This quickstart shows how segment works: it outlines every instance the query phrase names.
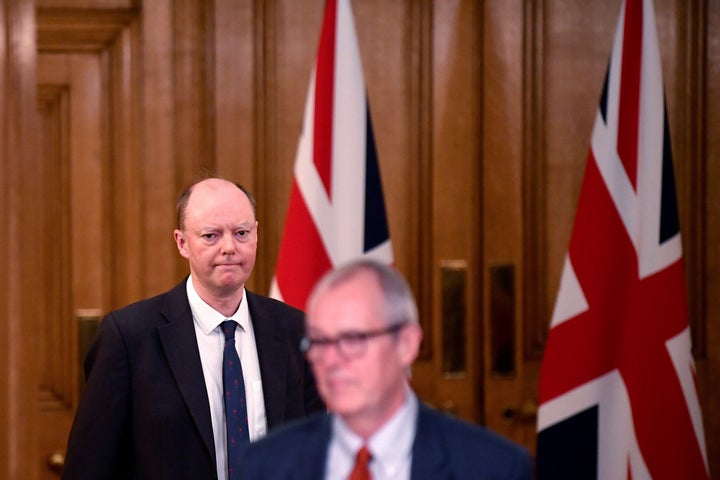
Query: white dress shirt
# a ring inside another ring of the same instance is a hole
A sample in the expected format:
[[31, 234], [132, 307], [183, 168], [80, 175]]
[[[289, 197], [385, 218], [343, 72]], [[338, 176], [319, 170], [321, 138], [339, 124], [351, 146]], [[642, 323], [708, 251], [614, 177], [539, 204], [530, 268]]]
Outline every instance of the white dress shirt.
[[[418, 408], [418, 399], [408, 386], [404, 405], [368, 440], [367, 445], [372, 459], [369, 465], [373, 480], [410, 480], [412, 458], [412, 447], [415, 437]], [[354, 466], [357, 452], [363, 445], [363, 440], [351, 430], [339, 416], [333, 414], [332, 423], [332, 432], [327, 459], [325, 480], [333, 480], [348, 477]]]
[[193, 317], [195, 330], [209, 402], [217, 462], [218, 480], [227, 480], [227, 466], [226, 429], [223, 394], [222, 361], [225, 339], [219, 325], [224, 321], [229, 319], [238, 322], [238, 327], [235, 332], [235, 344], [242, 367], [245, 387], [250, 441], [255, 441], [266, 434], [267, 428], [264, 399], [255, 339], [246, 299], [246, 293], [243, 288], [243, 298], [238, 309], [231, 317], [227, 318], [215, 310], [199, 297], [189, 276], [186, 285], [189, 302]]

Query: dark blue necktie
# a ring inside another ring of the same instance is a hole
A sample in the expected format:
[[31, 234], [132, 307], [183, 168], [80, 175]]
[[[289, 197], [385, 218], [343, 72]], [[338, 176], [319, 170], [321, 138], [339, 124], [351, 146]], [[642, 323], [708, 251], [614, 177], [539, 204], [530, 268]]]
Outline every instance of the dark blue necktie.
[[227, 454], [229, 479], [237, 478], [240, 471], [240, 455], [245, 446], [249, 444], [248, 424], [243, 373], [241, 365], [235, 346], [234, 334], [237, 326], [235, 321], [229, 320], [221, 323], [221, 328], [225, 337], [225, 343], [223, 357], [223, 378], [224, 400], [227, 434]]

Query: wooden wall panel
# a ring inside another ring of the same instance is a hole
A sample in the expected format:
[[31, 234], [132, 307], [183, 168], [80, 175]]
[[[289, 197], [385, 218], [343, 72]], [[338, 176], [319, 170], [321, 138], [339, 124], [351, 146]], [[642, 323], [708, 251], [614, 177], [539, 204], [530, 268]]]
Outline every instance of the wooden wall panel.
[[172, 3], [173, 27], [173, 81], [175, 109], [173, 119], [174, 123], [176, 148], [174, 157], [177, 168], [177, 179], [180, 185], [191, 184], [203, 170], [215, 171], [214, 150], [211, 140], [215, 122], [213, 117], [208, 75], [209, 55], [209, 40], [207, 10], [207, 3], [194, 0], [177, 0]]
[[[38, 109], [42, 126], [38, 137], [42, 140], [40, 149], [42, 161], [38, 179], [43, 193], [42, 197], [44, 214], [39, 216], [42, 227], [38, 233], [42, 242], [38, 255], [43, 265], [41, 276], [45, 295], [37, 300], [42, 331], [38, 336], [40, 344], [37, 365], [40, 373], [36, 388], [37, 416], [41, 425], [51, 426], [47, 435], [38, 435], [35, 452], [44, 457], [54, 451], [61, 451], [77, 401], [79, 383], [77, 368], [68, 368], [77, 366], [76, 328], [73, 321], [72, 254], [72, 233], [71, 216], [67, 214], [67, 206], [70, 202], [70, 177], [69, 138], [71, 100], [67, 82], [61, 82], [55, 85], [40, 85], [38, 89]], [[48, 64], [62, 80], [67, 80], [66, 56]]]
[[147, 276], [147, 266], [139, 252], [147, 251], [147, 244], [157, 241], [141, 233], [144, 224], [146, 211], [142, 153], [143, 126], [141, 93], [140, 26], [136, 16], [118, 32], [104, 57], [109, 74], [106, 80], [109, 96], [108, 128], [109, 132], [109, 164], [106, 177], [112, 197], [106, 203], [110, 206], [106, 212], [106, 228], [109, 233], [110, 244], [105, 258], [109, 265], [107, 283], [113, 286], [109, 296], [109, 305], [117, 305], [141, 298], [147, 294], [141, 279]]
[[[263, 64], [256, 65], [256, 59], [262, 58], [264, 43], [261, 36], [263, 32], [263, 8], [261, 2], [256, 6], [251, 2], [238, 3], [230, 0], [220, 0], [215, 2], [212, 14], [212, 49], [214, 53], [214, 64], [212, 68], [211, 90], [213, 95], [213, 106], [217, 119], [215, 123], [215, 146], [217, 169], [229, 177], [236, 179], [257, 195], [262, 194], [258, 189], [253, 167], [255, 158], [265, 158], [256, 141], [263, 131], [256, 121], [264, 116], [261, 100], [265, 95]], [[259, 233], [262, 239], [266, 238], [264, 211], [266, 206], [264, 201], [258, 213], [261, 220]]]
[[[43, 248], [39, 253], [43, 263], [42, 277], [45, 285], [55, 287], [48, 289], [45, 302], [38, 302], [39, 316], [44, 334], [40, 336], [40, 357], [39, 402], [48, 404], [40, 407], [41, 411], [54, 408], [72, 409], [77, 391], [77, 380], [72, 370], [64, 368], [74, 360], [73, 343], [68, 341], [72, 336], [67, 322], [57, 320], [72, 317], [70, 278], [70, 220], [63, 210], [68, 201], [68, 160], [67, 129], [69, 125], [69, 92], [65, 87], [42, 86], [37, 90], [43, 143], [39, 146], [41, 157], [53, 160], [43, 165], [38, 180], [44, 193], [48, 215], [42, 217], [42, 225], [39, 234], [41, 238], [55, 238], [52, 249]], [[61, 179], [57, 183], [50, 179]]]
[[35, 5], [40, 8], [46, 8], [50, 9], [54, 8], [61, 9], [88, 9], [119, 10], [130, 9], [141, 0], [36, 0]]
[[142, 101], [142, 166], [144, 213], [144, 223], [140, 231], [149, 240], [141, 254], [141, 261], [147, 268], [141, 281], [146, 294], [157, 294], [166, 290], [176, 281], [184, 270], [177, 259], [178, 255], [172, 234], [176, 225], [175, 204], [179, 192], [176, 177], [175, 112], [176, 108], [173, 76], [174, 58], [172, 0], [156, 0], [143, 3], [141, 12], [142, 60], [142, 83], [141, 92], [134, 92]]
[[[407, 12], [408, 30], [405, 47], [407, 67], [405, 82], [407, 93], [407, 128], [408, 136], [407, 157], [409, 161], [407, 175], [414, 180], [408, 183], [404, 198], [403, 219], [408, 238], [416, 238], [413, 250], [408, 253], [407, 263], [402, 270], [415, 293], [424, 334], [417, 366], [417, 379], [423, 376], [432, 378], [434, 369], [431, 361], [433, 356], [435, 340], [432, 325], [433, 300], [432, 295], [434, 265], [423, 260], [432, 257], [433, 235], [422, 235], [431, 221], [433, 205], [432, 170], [433, 90], [433, 51], [434, 11], [432, 1], [411, 2]], [[429, 384], [424, 397], [430, 402], [429, 392], [434, 391], [434, 384]]]
[[[481, 175], [480, 78], [479, 10], [473, 2], [435, 3], [433, 12], [432, 119], [432, 216], [429, 220], [433, 237], [432, 255], [419, 261], [432, 263], [433, 289], [432, 293], [433, 305], [432, 327], [435, 374], [435, 400], [442, 407], [457, 415], [475, 420], [482, 419], [482, 400], [478, 395], [482, 382], [482, 356], [481, 352], [482, 324], [478, 321], [481, 302], [476, 292], [481, 291], [481, 276], [478, 268], [481, 236]], [[440, 295], [443, 289], [441, 267], [446, 261], [460, 261], [466, 265], [467, 291], [465, 302], [466, 333], [464, 350], [466, 367], [461, 375], [446, 373], [442, 359], [450, 354], [443, 349], [452, 348], [443, 341], [444, 335], [450, 335], [448, 321], [442, 314]]]
[[[523, 223], [523, 162], [525, 153], [523, 137], [525, 133], [526, 99], [536, 92], [523, 76], [524, 35], [521, 20], [525, 14], [523, 1], [495, 1], [484, 4], [482, 42], [482, 164], [482, 260], [479, 273], [484, 280], [483, 286], [490, 284], [489, 271], [493, 266], [502, 265], [512, 266], [515, 272], [514, 311], [521, 312], [525, 296], [523, 292], [523, 281], [525, 274], [523, 251], [523, 235], [527, 235]], [[492, 348], [481, 348], [485, 364], [482, 371], [483, 389], [483, 422], [497, 432], [519, 440], [516, 426], [508, 424], [501, 412], [509, 408], [515, 408], [522, 402], [523, 370], [520, 347], [515, 349], [515, 369], [512, 374], [496, 375], [491, 371], [493, 360], [490, 356]], [[488, 288], [481, 288], [484, 303], [478, 320], [484, 324], [485, 341], [482, 346], [488, 345], [492, 334], [489, 321], [482, 321], [490, 318], [490, 293]], [[516, 335], [522, 335], [522, 328], [515, 328]], [[521, 345], [519, 337], [515, 344]]]
[[106, 276], [103, 271], [108, 267], [102, 260], [104, 256], [102, 246], [105, 242], [103, 235], [104, 218], [106, 211], [105, 202], [108, 195], [103, 191], [109, 186], [104, 182], [108, 159], [107, 143], [103, 137], [107, 132], [107, 124], [102, 121], [103, 113], [107, 111], [105, 107], [101, 82], [100, 59], [95, 55], [70, 55], [66, 56], [70, 75], [69, 83], [72, 87], [70, 110], [72, 125], [69, 141], [71, 152], [69, 170], [70, 200], [63, 213], [71, 216], [72, 239], [71, 243], [72, 303], [75, 308], [102, 308], [108, 304], [104, 301], [109, 287], [105, 282]]
[[42, 227], [39, 215], [41, 209], [39, 184], [36, 180], [39, 169], [37, 144], [32, 141], [38, 129], [36, 110], [34, 9], [32, 2], [24, 0], [7, 0], [0, 3], [0, 226], [3, 231], [0, 242], [0, 353], [0, 442], [0, 478], [34, 478], [38, 472], [37, 465], [25, 463], [26, 454], [35, 448], [35, 430], [38, 424], [34, 409], [28, 407], [34, 404], [38, 377], [38, 366], [33, 356], [41, 345], [37, 333], [41, 327], [37, 298], [42, 294], [41, 259], [38, 255], [40, 240], [37, 233]]
[[[706, 231], [710, 223], [705, 215], [705, 200], [708, 188], [704, 181], [709, 160], [706, 156], [705, 144], [708, 136], [708, 124], [706, 120], [706, 113], [710, 105], [705, 87], [707, 79], [707, 64], [704, 58], [708, 42], [708, 6], [702, 2], [692, 2], [686, 5], [680, 3], [674, 15], [677, 32], [677, 45], [674, 56], [677, 81], [673, 95], [677, 98], [676, 114], [679, 118], [671, 128], [675, 166], [679, 171], [677, 185], [679, 198], [686, 200], [679, 205], [681, 225], [683, 236], [683, 248], [687, 279], [690, 322], [693, 338], [693, 351], [698, 360], [707, 357], [707, 319], [705, 303], [707, 294], [704, 272], [708, 254], [705, 242]], [[671, 63], [664, 60], [664, 65]]]

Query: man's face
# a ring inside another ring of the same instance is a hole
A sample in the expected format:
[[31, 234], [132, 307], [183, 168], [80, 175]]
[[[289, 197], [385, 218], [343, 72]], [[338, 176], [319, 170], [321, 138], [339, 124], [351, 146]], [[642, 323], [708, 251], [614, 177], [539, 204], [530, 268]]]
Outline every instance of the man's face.
[[[418, 325], [410, 323], [396, 333], [377, 336], [366, 339], [360, 356], [349, 358], [340, 352], [337, 345], [326, 345], [309, 353], [318, 388], [330, 411], [339, 415], [352, 426], [354, 422], [380, 425], [396, 412], [404, 400], [408, 369], [417, 354], [422, 334]], [[374, 275], [369, 272], [360, 272], [355, 277], [320, 294], [309, 306], [307, 318], [307, 336], [312, 339], [331, 339], [345, 333], [380, 331], [388, 327], [383, 315], [383, 299]]]
[[187, 204], [184, 226], [182, 230], [175, 230], [174, 234], [179, 253], [188, 260], [195, 287], [201, 297], [224, 297], [233, 295], [244, 286], [252, 271], [256, 259], [257, 239], [257, 223], [250, 200], [238, 187], [227, 181], [219, 179], [207, 179], [194, 186]]

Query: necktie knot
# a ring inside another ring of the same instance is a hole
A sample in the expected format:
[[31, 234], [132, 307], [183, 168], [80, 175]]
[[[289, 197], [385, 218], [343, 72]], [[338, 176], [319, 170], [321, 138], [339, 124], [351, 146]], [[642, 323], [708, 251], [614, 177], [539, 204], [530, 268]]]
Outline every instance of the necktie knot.
[[363, 445], [357, 452], [355, 465], [347, 480], [371, 480], [371, 476], [369, 468], [369, 463], [372, 457], [372, 456], [367, 446]]
[[220, 326], [223, 333], [226, 341], [230, 340], [234, 340], [234, 336], [237, 325], [236, 321], [230, 320], [226, 320], [221, 323]]

